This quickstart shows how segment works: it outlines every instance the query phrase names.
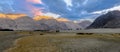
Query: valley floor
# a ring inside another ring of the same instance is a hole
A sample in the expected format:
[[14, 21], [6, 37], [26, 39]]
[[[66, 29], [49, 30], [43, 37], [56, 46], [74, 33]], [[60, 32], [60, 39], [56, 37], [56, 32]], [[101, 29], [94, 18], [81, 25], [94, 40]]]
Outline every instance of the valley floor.
[[8, 34], [4, 32], [4, 33], [3, 35], [0, 31], [0, 52], [4, 51], [5, 52], [120, 52], [120, 35], [118, 34], [94, 34], [90, 35], [84, 34], [85, 35], [73, 33], [50, 33], [34, 32], [9, 32]]
[[120, 33], [120, 29], [118, 28], [113, 29], [111, 28], [102, 28], [98, 29], [89, 29], [77, 30], [62, 30], [59, 32], [73, 32], [80, 33], [78, 32], [85, 33]]

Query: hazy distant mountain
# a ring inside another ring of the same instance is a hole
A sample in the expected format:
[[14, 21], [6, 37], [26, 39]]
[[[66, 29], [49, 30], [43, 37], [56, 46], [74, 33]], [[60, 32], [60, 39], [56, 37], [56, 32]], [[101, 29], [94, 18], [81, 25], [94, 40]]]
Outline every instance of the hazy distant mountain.
[[50, 20], [39, 20], [42, 21], [46, 21], [44, 22], [43, 23], [48, 25], [51, 31], [52, 30], [62, 30], [67, 29], [67, 27], [64, 23], [60, 22], [56, 21], [58, 20], [52, 19], [48, 19]]
[[47, 30], [62, 30], [67, 28], [63, 23], [59, 22], [55, 19], [51, 17], [45, 16], [38, 16], [34, 18], [37, 22], [43, 29], [44, 31], [44, 29]]
[[84, 20], [84, 21], [79, 22], [79, 24], [83, 29], [87, 28], [91, 23], [92, 25], [92, 22], [88, 20]]
[[41, 26], [45, 29], [52, 30], [62, 30], [73, 29], [73, 30], [78, 28], [82, 28], [78, 25], [80, 24], [77, 24], [68, 20], [64, 18], [55, 18], [57, 19], [47, 16], [38, 16], [34, 18], [37, 22], [37, 23], [41, 24], [45, 24]]
[[64, 23], [67, 27], [68, 29], [75, 30], [83, 28], [77, 23], [75, 23], [71, 21], [67, 22], [64, 22]]
[[116, 11], [111, 11], [106, 14], [100, 16], [87, 28], [120, 28], [120, 11], [114, 10]]
[[[65, 25], [62, 27], [64, 27], [64, 29], [66, 28], [67, 29], [76, 30], [77, 29], [81, 29], [82, 28], [78, 23], [74, 23], [74, 22], [64, 18], [57, 18], [56, 20], [62, 24], [62, 25]], [[64, 26], [67, 26], [65, 27]]]

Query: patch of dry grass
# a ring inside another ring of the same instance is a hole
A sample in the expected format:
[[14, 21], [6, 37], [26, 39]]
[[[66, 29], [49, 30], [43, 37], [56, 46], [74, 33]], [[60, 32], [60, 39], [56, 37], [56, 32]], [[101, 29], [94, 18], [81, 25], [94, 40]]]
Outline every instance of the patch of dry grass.
[[17, 32], [11, 31], [0, 31], [0, 52], [2, 52], [2, 51], [11, 47], [12, 47], [14, 41], [19, 38], [27, 35], [21, 35]]
[[42, 35], [44, 36], [38, 35], [36, 35], [32, 34], [34, 35], [30, 36], [18, 39], [19, 40], [16, 40], [14, 45], [16, 46], [5, 51], [6, 52], [91, 52], [89, 51], [94, 52], [101, 51], [101, 52], [105, 51], [103, 52], [109, 52], [108, 50], [113, 48], [109, 48], [110, 44], [111, 46], [112, 44], [114, 49], [117, 45], [118, 49], [119, 47], [120, 49], [119, 42], [120, 39], [118, 35], [95, 35], [97, 34], [89, 35], [68, 35], [70, 36], [66, 35], [59, 35], [61, 36], [57, 35]]
[[16, 40], [15, 47], [8, 50], [7, 52], [44, 52], [48, 51], [52, 52], [56, 52], [57, 48], [57, 47], [53, 45], [53, 44], [49, 42], [49, 37], [39, 36], [28, 36], [30, 37], [26, 37]]
[[22, 37], [27, 36], [33, 35], [34, 33], [41, 34], [41, 32], [37, 32], [27, 31], [0, 31], [0, 52], [2, 52], [2, 51], [11, 47], [12, 47], [15, 40]]

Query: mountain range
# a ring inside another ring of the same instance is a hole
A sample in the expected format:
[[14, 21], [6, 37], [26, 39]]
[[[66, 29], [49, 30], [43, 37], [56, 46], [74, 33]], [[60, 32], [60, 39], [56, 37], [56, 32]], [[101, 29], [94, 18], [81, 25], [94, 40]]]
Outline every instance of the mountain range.
[[74, 22], [64, 18], [55, 18], [48, 16], [36, 16], [33, 18], [28, 16], [24, 14], [2, 14], [1, 12], [0, 17], [0, 28], [2, 29], [6, 29], [21, 30], [73, 30], [80, 29], [83, 27], [81, 26], [80, 25], [79, 23], [74, 23]]

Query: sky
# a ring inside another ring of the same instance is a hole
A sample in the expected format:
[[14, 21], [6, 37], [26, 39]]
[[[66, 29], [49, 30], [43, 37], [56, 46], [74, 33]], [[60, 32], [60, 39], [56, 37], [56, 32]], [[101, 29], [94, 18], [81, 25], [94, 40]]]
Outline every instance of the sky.
[[109, 11], [118, 10], [120, 10], [120, 0], [0, 0], [0, 13], [23, 13], [28, 15], [32, 17], [35, 16], [39, 15], [54, 16], [52, 17], [57, 18], [61, 17], [66, 18], [72, 20], [88, 19], [95, 19], [96, 17]]

